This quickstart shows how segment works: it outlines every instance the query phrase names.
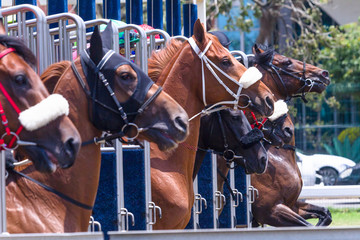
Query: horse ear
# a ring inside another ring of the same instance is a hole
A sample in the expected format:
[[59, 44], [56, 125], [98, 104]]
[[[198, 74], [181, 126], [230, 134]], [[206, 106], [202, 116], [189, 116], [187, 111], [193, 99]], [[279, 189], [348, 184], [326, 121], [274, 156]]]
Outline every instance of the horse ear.
[[202, 43], [205, 39], [205, 29], [203, 25], [200, 21], [200, 19], [197, 19], [194, 25], [194, 30], [193, 28], [194, 34], [194, 36], [196, 40], [200, 43]]
[[107, 25], [107, 26], [103, 32], [101, 34], [102, 41], [103, 47], [108, 49], [112, 49], [112, 39], [113, 32], [112, 25], [112, 21], [110, 20]]
[[103, 51], [102, 42], [99, 29], [97, 25], [94, 27], [94, 31], [91, 37], [90, 42], [90, 46], [89, 50], [90, 54], [90, 57], [95, 64], [97, 65], [101, 60], [103, 56]]
[[259, 47], [258, 44], [255, 43], [252, 49], [253, 53], [255, 54], [259, 54], [265, 51]]
[[3, 18], [0, 18], [0, 34], [7, 34], [5, 32], [5, 28], [3, 24]]

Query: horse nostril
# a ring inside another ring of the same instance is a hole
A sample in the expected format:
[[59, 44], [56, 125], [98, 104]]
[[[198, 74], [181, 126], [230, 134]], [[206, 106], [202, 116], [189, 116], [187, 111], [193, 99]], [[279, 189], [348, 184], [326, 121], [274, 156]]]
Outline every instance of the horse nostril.
[[325, 70], [324, 70], [321, 72], [321, 76], [325, 78], [329, 78], [329, 72]]
[[289, 127], [285, 127], [284, 130], [285, 135], [289, 137], [292, 137], [293, 133], [293, 132]]
[[71, 166], [72, 166], [73, 163], [76, 157], [78, 149], [79, 149], [79, 145], [80, 143], [73, 138], [69, 138], [64, 144], [64, 146], [65, 152], [67, 157], [72, 160], [71, 162], [66, 164], [62, 165], [63, 168], [67, 168]]
[[265, 102], [269, 109], [272, 111], [274, 110], [274, 102], [268, 95], [265, 99]]
[[185, 118], [184, 120], [181, 116], [179, 116], [175, 118], [175, 122], [178, 128], [184, 132], [186, 133], [188, 130], [188, 120], [187, 122]]

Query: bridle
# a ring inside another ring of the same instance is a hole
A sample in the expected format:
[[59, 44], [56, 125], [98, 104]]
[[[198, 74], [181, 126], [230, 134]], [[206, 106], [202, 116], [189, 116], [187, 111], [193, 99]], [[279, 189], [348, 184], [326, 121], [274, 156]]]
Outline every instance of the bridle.
[[[281, 68], [277, 66], [272, 63], [275, 55], [275, 52], [274, 52], [269, 62], [265, 63], [266, 66], [270, 67], [272, 71], [269, 71], [276, 84], [277, 82], [273, 74], [274, 73], [275, 73], [281, 84], [284, 91], [285, 96], [286, 94], [285, 102], [289, 102], [292, 98], [299, 97], [306, 103], [309, 101], [306, 98], [306, 94], [311, 91], [315, 83], [315, 81], [309, 78], [306, 78], [305, 74], [306, 72], [306, 63], [307, 62], [303, 61], [303, 70], [298, 72], [290, 72]], [[295, 95], [289, 95], [286, 85], [281, 76], [281, 74], [285, 74], [294, 78], [302, 82], [303, 82], [303, 86], [299, 89]], [[297, 73], [302, 73], [301, 78], [294, 74], [299, 74]], [[309, 90], [305, 92], [305, 87], [309, 87]], [[268, 71], [267, 69], [264, 70]]]
[[[142, 103], [142, 105], [134, 112], [129, 113], [125, 112], [124, 107], [118, 100], [113, 90], [108, 81], [102, 72], [103, 68], [115, 52], [109, 49], [97, 65], [92, 61], [86, 51], [82, 51], [81, 57], [86, 59], [87, 62], [91, 64], [93, 69], [97, 75], [98, 78], [103, 84], [115, 105], [116, 105], [116, 109], [113, 108], [93, 97], [90, 90], [86, 86], [85, 82], [78, 71], [73, 61], [71, 67], [74, 72], [76, 77], [83, 89], [86, 95], [90, 100], [99, 105], [107, 110], [116, 114], [120, 116], [124, 123], [120, 131], [120, 132], [108, 134], [106, 137], [97, 138], [87, 141], [83, 142], [83, 146], [93, 143], [97, 144], [109, 140], [123, 138], [127, 141], [131, 141], [135, 140], [138, 136], [140, 132], [146, 131], [146, 129], [140, 128], [134, 123], [129, 121], [128, 116], [132, 115], [135, 118], [139, 114], [143, 113], [144, 109], [159, 95], [162, 90], [161, 86], [157, 90], [152, 96]], [[132, 128], [135, 129], [135, 134], [129, 137], [124, 134]]]
[[[205, 83], [204, 64], [218, 82], [234, 99], [233, 101], [222, 101], [212, 105], [209, 107], [203, 110], [199, 113], [190, 118], [189, 121], [190, 121], [201, 114], [208, 114], [212, 112], [217, 111], [224, 109], [224, 107], [220, 108], [212, 109], [217, 106], [222, 105], [233, 105], [234, 110], [235, 109], [248, 107], [251, 103], [250, 97], [245, 94], [241, 94], [242, 89], [245, 88], [241, 80], [237, 81], [222, 70], [207, 57], [206, 54], [213, 42], [210, 40], [202, 52], [198, 46], [192, 36], [188, 40], [191, 47], [198, 57], [200, 58], [201, 62], [202, 87], [202, 99], [205, 107], [207, 105], [206, 98]], [[230, 80], [238, 86], [237, 92], [233, 92], [219, 77], [214, 70], [214, 68], [224, 76]], [[249, 100], [245, 106], [239, 106], [239, 100], [242, 96], [247, 98]], [[257, 79], [260, 80], [261, 76]]]
[[[219, 112], [218, 110], [216, 113], [221, 132], [223, 140], [225, 150], [222, 152], [217, 152], [215, 153], [221, 156], [222, 156], [225, 161], [228, 168], [234, 168], [236, 167], [242, 162], [245, 167], [246, 165], [246, 159], [242, 156], [234, 154], [236, 153], [231, 149], [230, 149], [228, 144], [227, 141], [227, 137], [222, 119], [220, 110]], [[232, 163], [234, 163], [233, 167], [232, 164]], [[245, 169], [246, 171], [246, 166]]]
[[[37, 104], [23, 111], [21, 111], [9, 94], [6, 90], [0, 81], [0, 90], [13, 108], [19, 116], [20, 125], [15, 132], [10, 130], [9, 123], [4, 110], [3, 105], [0, 100], [0, 111], [1, 123], [5, 129], [5, 133], [1, 136], [0, 141], [0, 151], [5, 150], [11, 150], [15, 149], [19, 146], [37, 146], [37, 143], [28, 141], [24, 141], [20, 140], [19, 135], [24, 128], [27, 130], [32, 131], [37, 129], [45, 125], [49, 122], [53, 120], [62, 115], [67, 114], [68, 109], [68, 105], [63, 107], [58, 113], [54, 113], [49, 107], [42, 110], [47, 110], [52, 113], [47, 115], [41, 116], [33, 116], [33, 119], [27, 117], [35, 114], [37, 108], [41, 105], [42, 107], [48, 103], [45, 102], [49, 102], [50, 98], [54, 98], [54, 95], [51, 95]], [[0, 53], [0, 60], [8, 54], [17, 50], [13, 48], [8, 48]], [[38, 125], [34, 124], [40, 117], [45, 119], [42, 123]], [[6, 137], [10, 137], [10, 141], [8, 145], [5, 140]], [[67, 105], [67, 102], [65, 99], [60, 99], [63, 101], [65, 101]], [[58, 94], [55, 98], [59, 98]]]

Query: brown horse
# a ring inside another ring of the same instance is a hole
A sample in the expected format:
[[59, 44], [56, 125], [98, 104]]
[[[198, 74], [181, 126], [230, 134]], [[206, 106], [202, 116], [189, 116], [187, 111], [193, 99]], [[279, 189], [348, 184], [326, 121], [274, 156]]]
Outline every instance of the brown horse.
[[57, 164], [62, 168], [70, 167], [74, 162], [80, 147], [80, 136], [75, 127], [66, 115], [68, 108], [68, 104], [65, 99], [59, 95], [52, 95], [50, 96], [37, 74], [33, 71], [32, 67], [36, 63], [36, 59], [30, 49], [25, 46], [23, 42], [16, 38], [8, 36], [0, 20], [0, 102], [2, 123], [0, 127], [1, 141], [1, 149], [13, 149], [17, 147], [17, 150], [34, 162], [34, 164], [37, 170], [48, 173], [55, 171]]
[[262, 224], [267, 224], [273, 226], [313, 226], [305, 219], [314, 218], [319, 218], [317, 226], [327, 226], [332, 222], [331, 213], [325, 208], [306, 203], [298, 200], [302, 187], [302, 178], [296, 162], [294, 148], [295, 141], [293, 136], [294, 126], [289, 116], [285, 115], [277, 119], [272, 122], [268, 121], [263, 128], [269, 129], [273, 129], [270, 134], [269, 138], [275, 140], [278, 146], [269, 146], [268, 154], [269, 162], [268, 168], [263, 175], [251, 175], [251, 183], [259, 192], [259, 197], [252, 205], [252, 210], [254, 218], [253, 225]]
[[[26, 179], [11, 175], [7, 189], [7, 201], [8, 231], [13, 233], [18, 232], [66, 232], [87, 231], [98, 186], [101, 160], [100, 146], [90, 142], [82, 146], [76, 162], [72, 168], [65, 171], [59, 170], [51, 175], [39, 175], [31, 166], [21, 171], [72, 199], [67, 200], [41, 187]], [[138, 113], [132, 122], [143, 129], [139, 136], [156, 142], [160, 149], [172, 149], [187, 136], [188, 117], [185, 111], [168, 95], [164, 91], [158, 92], [159, 87], [152, 83], [148, 77], [129, 61], [110, 51], [112, 55], [98, 72], [103, 73], [114, 91], [117, 99], [129, 114], [126, 102], [131, 98], [138, 101], [150, 102], [142, 113]], [[96, 70], [82, 64], [82, 60], [90, 60], [84, 54], [74, 62], [75, 70], [68, 61], [53, 65], [44, 72], [42, 77], [51, 81], [57, 81], [53, 92], [62, 94], [70, 102], [70, 118], [78, 129], [82, 139], [87, 140], [101, 136], [102, 130], [110, 130], [100, 128], [95, 125], [109, 126], [111, 132], [117, 133], [123, 129], [124, 120], [122, 116], [112, 111], [114, 99], [100, 99], [103, 104], [108, 104], [111, 108], [100, 105], [94, 107], [91, 103], [101, 101], [93, 94], [87, 95], [87, 91], [95, 91], [94, 87], [89, 89], [98, 79], [92, 75]], [[101, 42], [111, 38], [111, 32], [104, 31], [102, 38], [96, 26], [90, 41], [91, 45], [87, 54], [95, 66], [107, 55], [109, 47], [107, 41]], [[98, 117], [91, 114], [99, 110], [93, 108], [103, 108], [107, 111], [101, 113], [107, 117], [100, 123], [93, 123], [90, 119]], [[101, 96], [107, 95], [111, 97], [107, 89], [102, 89]], [[80, 81], [76, 76], [76, 71], [84, 82], [85, 90]], [[64, 69], [63, 74], [55, 69]], [[61, 74], [56, 77], [52, 74], [57, 72]], [[139, 99], [142, 92], [144, 99]], [[128, 134], [135, 129], [131, 129]]]
[[[253, 203], [252, 208], [255, 222], [259, 224], [267, 224], [273, 226], [307, 226], [312, 225], [305, 220], [311, 218], [319, 218], [317, 225], [325, 226], [331, 224], [331, 214], [327, 209], [298, 201], [297, 200], [302, 188], [302, 181], [300, 172], [296, 163], [294, 149], [291, 147], [278, 147], [287, 142], [286, 146], [295, 146], [294, 128], [293, 124], [289, 116], [280, 118], [275, 128], [268, 120], [264, 133], [275, 146], [269, 146], [268, 153], [269, 166], [263, 175], [251, 175], [251, 183], [259, 192], [259, 198]], [[322, 92], [330, 82], [329, 76], [327, 71], [291, 58], [286, 57], [277, 53], [270, 49], [264, 50], [256, 44], [253, 49], [255, 56], [255, 61], [256, 66], [264, 75], [262, 81], [274, 92], [276, 99], [290, 99], [295, 96], [301, 96], [305, 101], [305, 94], [308, 92]], [[225, 162], [218, 156], [218, 162], [219, 168], [226, 172]], [[219, 181], [218, 186], [223, 187], [223, 179], [218, 177]], [[253, 123], [251, 116], [248, 120]]]
[[[258, 74], [244, 74], [246, 68], [240, 64], [236, 60], [227, 50], [222, 47], [217, 38], [205, 31], [198, 19], [194, 26], [194, 34], [190, 41], [182, 42], [172, 40], [165, 49], [153, 54], [149, 60], [149, 75], [157, 84], [162, 85], [165, 91], [182, 105], [187, 112], [189, 116], [196, 116], [206, 105], [226, 101], [236, 105], [238, 101], [233, 101], [240, 87], [239, 82], [234, 80], [247, 75], [252, 84], [247, 84], [242, 93], [247, 95], [251, 102], [249, 107], [262, 114], [271, 115], [273, 110], [273, 95], [259, 80]], [[151, 169], [152, 199], [163, 211], [162, 217], [155, 225], [155, 229], [180, 229], [186, 226], [190, 218], [194, 197], [192, 178], [200, 125], [200, 118], [194, 118], [190, 123], [190, 134], [185, 143], [181, 145], [172, 152], [162, 152], [155, 145], [151, 143]], [[248, 105], [248, 98], [240, 100], [240, 105]], [[249, 83], [246, 78], [239, 81]], [[215, 77], [212, 72], [216, 73]]]

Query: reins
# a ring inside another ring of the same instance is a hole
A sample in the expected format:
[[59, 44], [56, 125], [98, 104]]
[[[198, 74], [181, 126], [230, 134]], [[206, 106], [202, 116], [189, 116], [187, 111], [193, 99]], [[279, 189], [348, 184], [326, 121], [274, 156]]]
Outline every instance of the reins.
[[8, 168], [7, 170], [15, 173], [22, 177], [26, 178], [26, 179], [31, 181], [48, 191], [69, 202], [73, 204], [86, 210], [92, 210], [93, 208], [94, 207], [80, 202], [60, 192], [55, 189], [40, 182], [21, 172], [17, 171], [16, 170], [12, 168]]

